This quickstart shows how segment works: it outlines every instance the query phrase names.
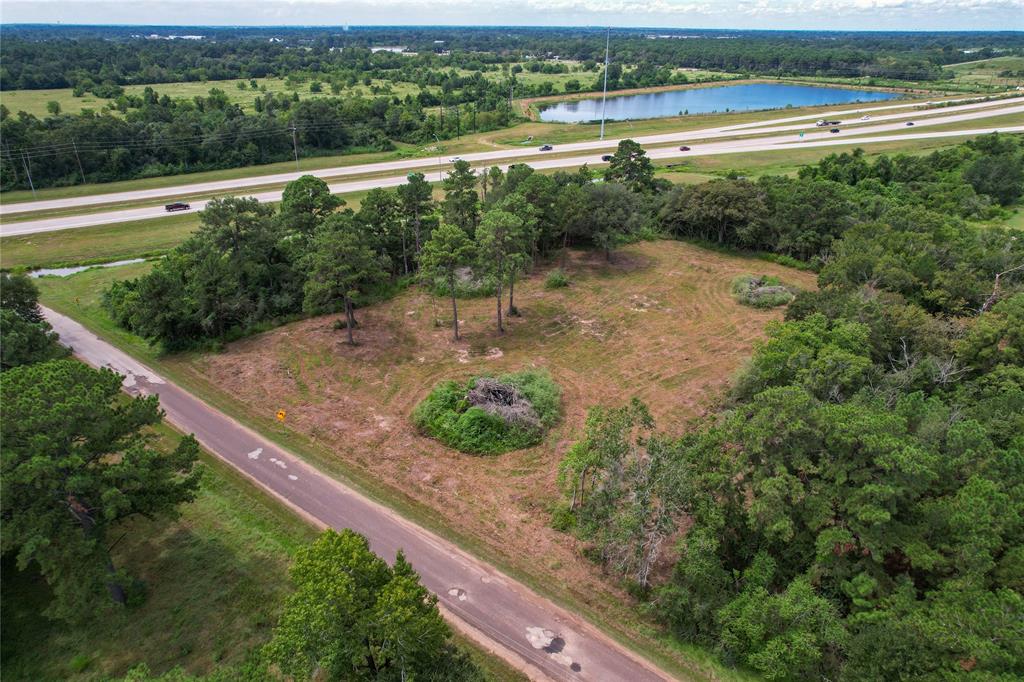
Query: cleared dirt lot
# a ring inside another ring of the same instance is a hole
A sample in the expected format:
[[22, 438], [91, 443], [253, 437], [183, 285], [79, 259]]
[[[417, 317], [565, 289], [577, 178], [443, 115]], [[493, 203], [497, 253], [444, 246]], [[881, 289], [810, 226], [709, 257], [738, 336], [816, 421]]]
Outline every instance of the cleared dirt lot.
[[[270, 416], [284, 408], [289, 426], [332, 448], [338, 458], [371, 472], [432, 509], [450, 525], [476, 537], [515, 564], [527, 563], [578, 593], [607, 596], [608, 585], [570, 537], [548, 528], [548, 510], [559, 495], [556, 484], [558, 460], [579, 432], [588, 407], [597, 404], [618, 404], [636, 395], [649, 403], [662, 429], [679, 430], [713, 404], [763, 332], [766, 321], [781, 317], [781, 311], [758, 311], [737, 305], [729, 294], [730, 279], [743, 272], [771, 273], [799, 286], [813, 286], [814, 276], [765, 262], [723, 255], [680, 242], [641, 243], [620, 251], [610, 266], [597, 253], [574, 252], [567, 269], [573, 282], [569, 288], [551, 291], [543, 289], [544, 266], [515, 288], [522, 317], [511, 319], [508, 333], [500, 338], [494, 331], [494, 298], [459, 302], [464, 340], [456, 345], [450, 338], [450, 303], [414, 288], [389, 302], [358, 311], [357, 347], [344, 344], [344, 332], [332, 329], [337, 315], [305, 320], [232, 344], [225, 353], [195, 358], [192, 368], [216, 386]], [[540, 446], [495, 457], [464, 456], [416, 433], [409, 420], [410, 411], [437, 381], [485, 372], [505, 372], [533, 366], [546, 367], [562, 387], [564, 418]]]

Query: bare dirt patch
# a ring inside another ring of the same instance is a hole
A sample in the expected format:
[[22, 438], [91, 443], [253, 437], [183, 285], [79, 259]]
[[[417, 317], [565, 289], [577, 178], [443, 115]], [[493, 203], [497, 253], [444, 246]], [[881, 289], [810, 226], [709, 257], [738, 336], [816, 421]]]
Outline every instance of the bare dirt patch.
[[[544, 290], [545, 266], [516, 285], [516, 303], [523, 316], [508, 319], [508, 334], [495, 334], [493, 298], [460, 301], [462, 343], [453, 343], [449, 328], [434, 322], [450, 320], [450, 303], [416, 287], [388, 302], [358, 311], [357, 347], [344, 344], [344, 333], [333, 329], [336, 314], [302, 321], [232, 344], [225, 353], [195, 358], [191, 369], [224, 391], [269, 414], [285, 408], [290, 426], [331, 447], [347, 465], [361, 468], [435, 510], [445, 523], [479, 539], [508, 562], [549, 578], [553, 588], [569, 590], [588, 604], [618, 592], [581, 553], [573, 538], [549, 528], [547, 511], [559, 496], [556, 484], [557, 465], [566, 448], [579, 433], [588, 408], [596, 404], [620, 404], [635, 395], [648, 402], [662, 429], [679, 431], [710, 408], [763, 333], [765, 322], [782, 317], [781, 310], [760, 311], [738, 305], [730, 294], [731, 279], [754, 268], [804, 287], [814, 287], [814, 276], [772, 264], [723, 255], [679, 242], [665, 241], [628, 246], [608, 265], [598, 253], [574, 252], [566, 269], [573, 283], [566, 289]], [[413, 408], [440, 380], [516, 371], [530, 367], [546, 367], [563, 390], [563, 419], [539, 446], [490, 458], [461, 454], [417, 433], [408, 418]]]

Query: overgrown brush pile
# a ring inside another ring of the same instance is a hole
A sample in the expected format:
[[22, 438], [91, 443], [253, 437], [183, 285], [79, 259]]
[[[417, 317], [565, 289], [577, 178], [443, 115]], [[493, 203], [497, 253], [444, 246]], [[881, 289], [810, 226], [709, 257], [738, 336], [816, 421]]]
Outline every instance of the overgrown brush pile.
[[416, 408], [412, 415], [413, 422], [421, 432], [457, 450], [472, 454], [498, 454], [535, 445], [541, 441], [547, 429], [557, 422], [560, 412], [560, 390], [546, 370], [527, 370], [495, 377], [487, 376], [474, 377], [464, 384], [451, 380], [440, 383]]
[[784, 284], [776, 277], [768, 275], [755, 276], [751, 275], [742, 275], [737, 277], [732, 281], [731, 290], [734, 297], [742, 304], [761, 309], [771, 308], [789, 304], [795, 299], [796, 290]]

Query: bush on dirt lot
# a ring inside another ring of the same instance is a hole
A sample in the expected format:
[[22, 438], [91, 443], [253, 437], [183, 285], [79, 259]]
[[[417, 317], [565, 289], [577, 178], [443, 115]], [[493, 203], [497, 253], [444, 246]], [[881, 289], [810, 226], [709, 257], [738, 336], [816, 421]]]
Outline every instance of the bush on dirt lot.
[[484, 376], [474, 377], [464, 384], [451, 380], [440, 383], [416, 408], [412, 415], [413, 422], [421, 432], [457, 450], [472, 454], [498, 454], [535, 445], [541, 442], [547, 429], [557, 422], [560, 412], [560, 389], [545, 370], [526, 370], [496, 377]]

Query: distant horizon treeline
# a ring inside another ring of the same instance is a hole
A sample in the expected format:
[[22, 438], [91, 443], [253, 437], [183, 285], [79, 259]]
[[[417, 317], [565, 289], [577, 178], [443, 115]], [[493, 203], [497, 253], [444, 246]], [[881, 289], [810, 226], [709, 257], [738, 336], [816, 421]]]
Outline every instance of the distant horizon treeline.
[[[588, 69], [604, 61], [604, 31], [580, 28], [514, 28], [433, 27], [332, 29], [176, 27], [204, 37], [198, 40], [144, 39], [145, 34], [181, 35], [174, 27], [66, 27], [8, 26], [0, 50], [0, 90], [74, 87], [86, 80], [120, 85], [286, 76], [296, 72], [324, 75], [355, 68], [380, 71], [374, 77], [387, 78], [383, 71], [396, 71], [411, 65], [422, 68], [484, 70], [503, 64], [556, 58], [589, 62]], [[612, 62], [624, 66], [694, 68], [773, 75], [868, 76], [909, 80], [932, 80], [945, 77], [940, 66], [965, 60], [966, 48], [972, 60], [1024, 52], [1024, 37], [1016, 32], [921, 33], [793, 32], [617, 29], [612, 32]], [[417, 55], [405, 56], [382, 51], [371, 53], [372, 46], [402, 45]]]

